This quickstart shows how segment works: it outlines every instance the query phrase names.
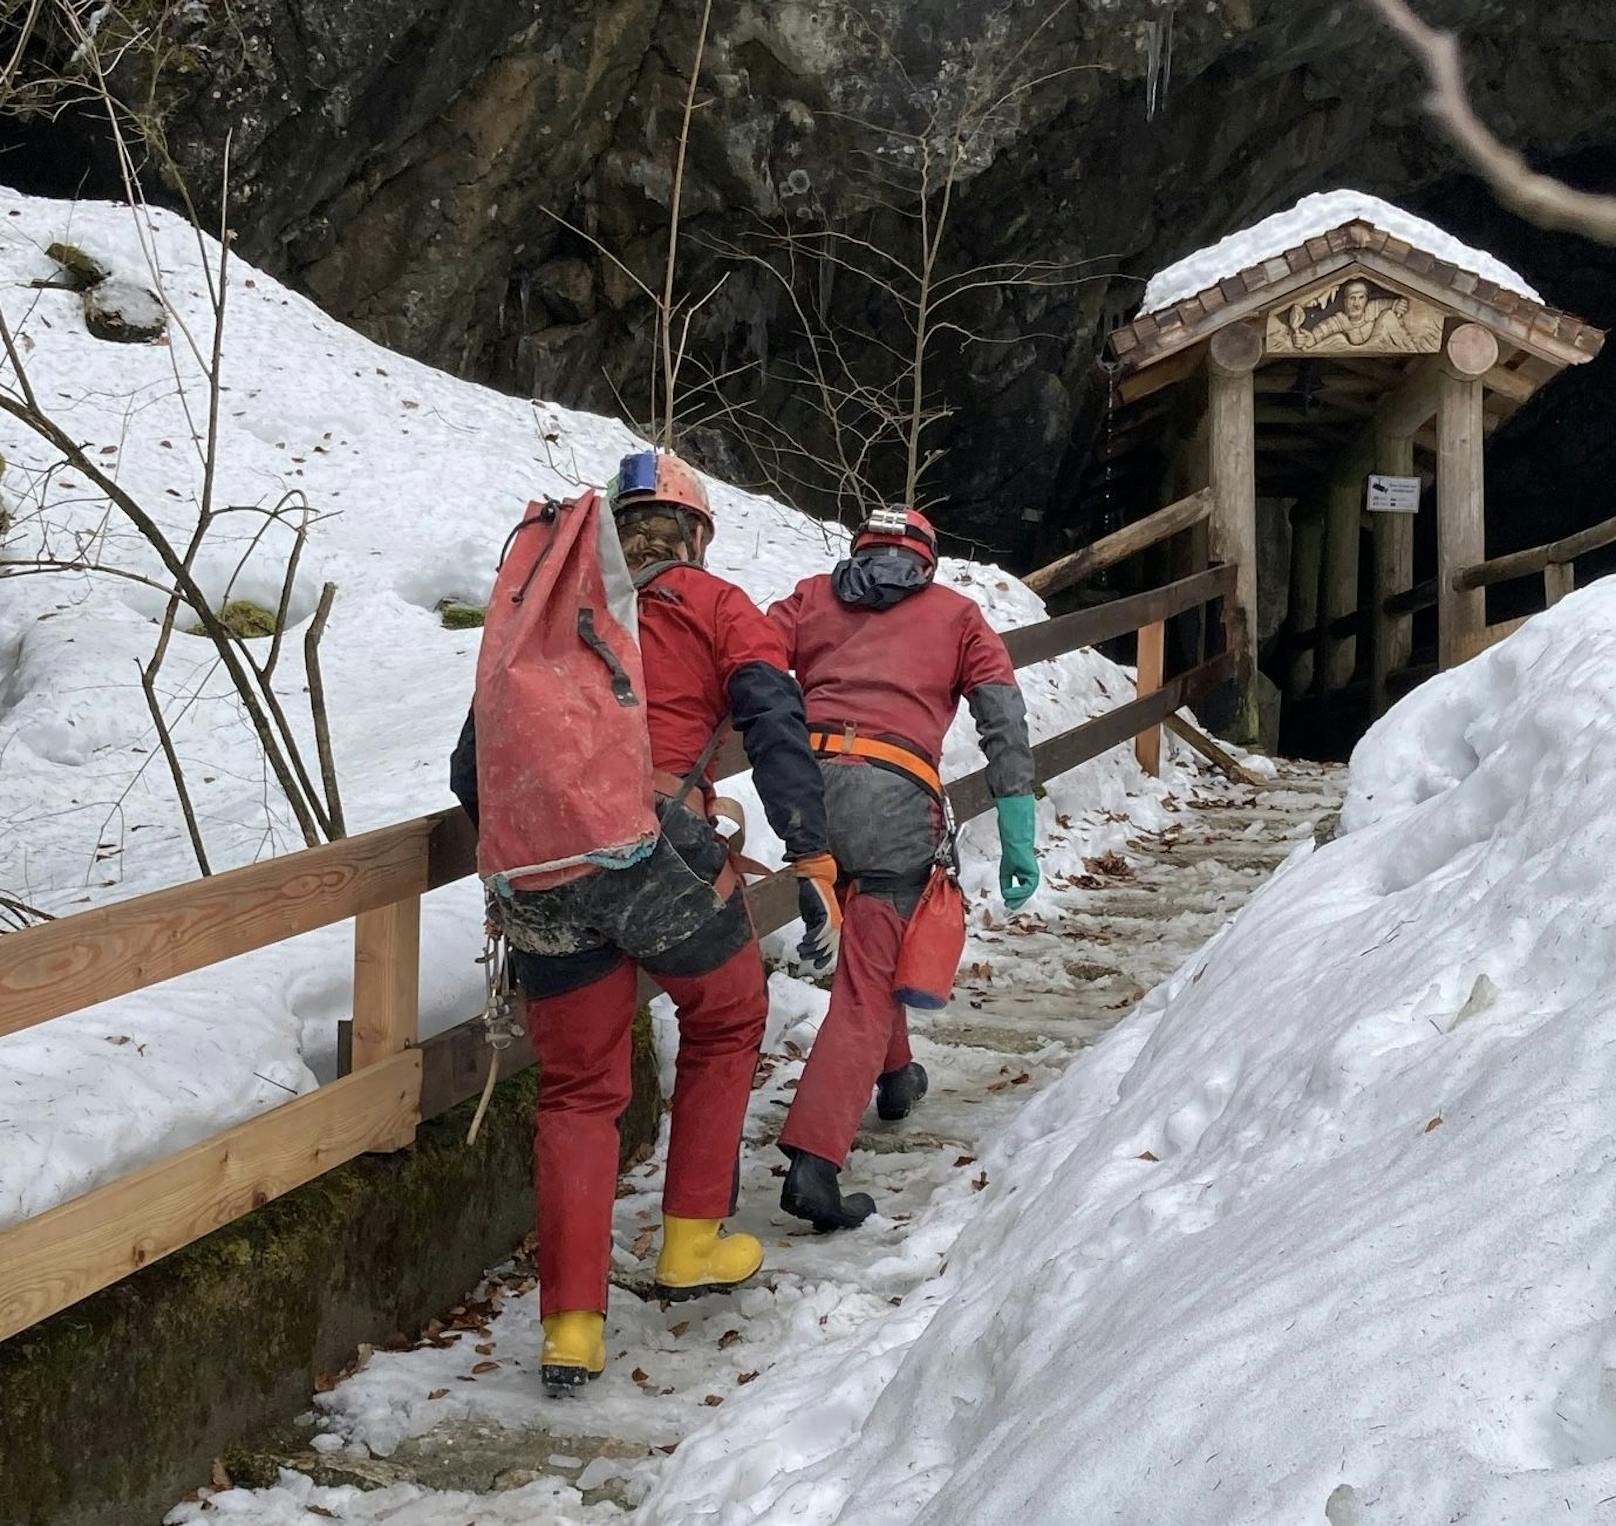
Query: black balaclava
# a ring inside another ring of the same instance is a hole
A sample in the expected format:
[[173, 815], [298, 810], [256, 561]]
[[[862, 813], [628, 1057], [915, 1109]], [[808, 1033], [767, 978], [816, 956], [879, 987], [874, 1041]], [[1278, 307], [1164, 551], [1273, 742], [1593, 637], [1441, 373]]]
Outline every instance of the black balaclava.
[[892, 607], [911, 594], [929, 586], [934, 573], [919, 554], [890, 544], [877, 544], [855, 552], [850, 558], [838, 563], [831, 575], [835, 594], [845, 604], [882, 610]]

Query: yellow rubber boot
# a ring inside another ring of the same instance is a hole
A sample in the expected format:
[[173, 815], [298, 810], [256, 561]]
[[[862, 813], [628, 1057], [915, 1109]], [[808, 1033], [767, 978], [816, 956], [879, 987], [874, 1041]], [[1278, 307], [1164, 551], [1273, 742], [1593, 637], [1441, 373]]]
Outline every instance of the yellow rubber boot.
[[561, 1397], [576, 1391], [589, 1379], [599, 1376], [605, 1366], [604, 1314], [594, 1311], [567, 1311], [546, 1316], [541, 1320], [545, 1336], [542, 1357], [542, 1380], [549, 1397]]
[[722, 1220], [685, 1219], [665, 1214], [663, 1246], [658, 1259], [655, 1276], [658, 1295], [677, 1302], [707, 1292], [726, 1291], [752, 1277], [762, 1266], [764, 1255], [762, 1243], [750, 1234], [722, 1234]]

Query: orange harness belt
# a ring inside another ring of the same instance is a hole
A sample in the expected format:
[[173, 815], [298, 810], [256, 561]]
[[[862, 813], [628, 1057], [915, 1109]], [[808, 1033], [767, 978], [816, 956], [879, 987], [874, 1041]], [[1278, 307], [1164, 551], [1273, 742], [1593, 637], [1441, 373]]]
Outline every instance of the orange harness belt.
[[936, 769], [924, 758], [906, 748], [847, 732], [833, 732], [809, 729], [809, 741], [812, 749], [821, 756], [853, 755], [893, 768], [911, 777], [936, 796], [941, 797], [943, 793], [942, 781]]

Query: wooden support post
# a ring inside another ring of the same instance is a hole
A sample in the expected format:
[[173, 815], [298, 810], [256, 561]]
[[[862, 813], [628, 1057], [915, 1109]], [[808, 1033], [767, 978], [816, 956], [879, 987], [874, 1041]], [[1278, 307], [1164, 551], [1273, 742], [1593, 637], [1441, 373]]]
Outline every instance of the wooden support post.
[[1462, 662], [1485, 627], [1485, 593], [1482, 589], [1459, 591], [1453, 588], [1454, 571], [1481, 563], [1485, 557], [1484, 420], [1484, 377], [1498, 361], [1498, 342], [1491, 332], [1475, 324], [1462, 324], [1448, 338], [1439, 390], [1438, 425], [1438, 597], [1439, 665], [1443, 670]]
[[1236, 595], [1225, 604], [1224, 618], [1228, 647], [1236, 662], [1237, 703], [1231, 729], [1235, 741], [1251, 743], [1259, 740], [1256, 659], [1258, 585], [1257, 580], [1256, 475], [1253, 373], [1264, 351], [1260, 330], [1246, 324], [1234, 324], [1214, 334], [1209, 347], [1209, 468], [1215, 502], [1211, 525], [1212, 558], [1236, 567]]
[[1359, 540], [1365, 476], [1359, 470], [1361, 462], [1350, 459], [1328, 486], [1324, 531], [1321, 607], [1318, 624], [1321, 635], [1318, 686], [1322, 695], [1345, 689], [1351, 681], [1357, 659], [1357, 636], [1327, 633], [1332, 623], [1355, 612], [1358, 602]]
[[1572, 562], [1549, 563], [1544, 569], [1544, 581], [1546, 606], [1551, 608], [1575, 589], [1575, 568]]
[[[351, 1043], [354, 1073], [419, 1044], [419, 977], [420, 897], [415, 895], [359, 915], [355, 920], [354, 1013]], [[402, 1148], [414, 1141], [414, 1127], [410, 1126], [384, 1148]]]
[[[1378, 718], [1389, 706], [1388, 676], [1408, 666], [1412, 651], [1412, 616], [1386, 614], [1385, 599], [1412, 588], [1415, 515], [1399, 513], [1378, 513], [1373, 516], [1374, 579], [1373, 583], [1371, 703], [1373, 716]], [[1376, 445], [1376, 469], [1385, 475], [1414, 476], [1414, 449], [1412, 437], [1379, 433]]]
[[[1142, 697], [1159, 689], [1162, 685], [1165, 637], [1165, 623], [1159, 620], [1140, 629], [1138, 634], [1136, 696]], [[1138, 735], [1135, 740], [1136, 757], [1144, 771], [1154, 777], [1160, 777], [1161, 733], [1159, 725], [1152, 725]]]
[[[1288, 609], [1291, 629], [1300, 636], [1312, 632], [1318, 623], [1324, 527], [1322, 515], [1313, 507], [1299, 505], [1292, 518], [1292, 551], [1290, 596]], [[1287, 695], [1292, 698], [1301, 698], [1311, 691], [1315, 675], [1315, 642], [1310, 640], [1293, 648], [1287, 676]]]

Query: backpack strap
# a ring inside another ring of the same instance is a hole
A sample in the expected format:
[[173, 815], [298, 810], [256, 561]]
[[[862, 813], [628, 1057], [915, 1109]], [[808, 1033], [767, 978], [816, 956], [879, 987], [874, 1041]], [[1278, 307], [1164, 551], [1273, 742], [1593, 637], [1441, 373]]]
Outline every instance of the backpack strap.
[[666, 572], [676, 567], [694, 565], [677, 559], [667, 559], [647, 564], [634, 574], [633, 583], [636, 590], [642, 593], [658, 578]]

